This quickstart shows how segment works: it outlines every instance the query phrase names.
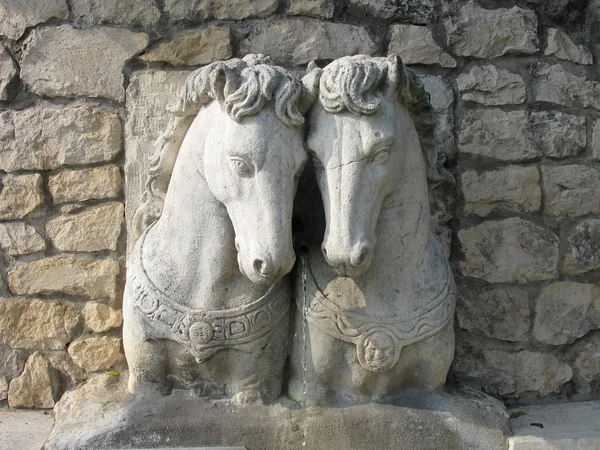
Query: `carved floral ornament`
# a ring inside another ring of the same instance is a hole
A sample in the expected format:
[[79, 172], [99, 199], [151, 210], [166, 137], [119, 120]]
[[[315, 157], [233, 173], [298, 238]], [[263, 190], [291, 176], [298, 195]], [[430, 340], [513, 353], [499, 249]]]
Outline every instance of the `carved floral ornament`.
[[[338, 59], [323, 69], [312, 64], [301, 80], [260, 54], [243, 58], [217, 62], [191, 73], [170, 111], [173, 116], [152, 157], [144, 197], [134, 219], [135, 232], [140, 237], [129, 259], [124, 304], [124, 345], [130, 368], [130, 391], [156, 385], [161, 392], [177, 385], [224, 383], [227, 396], [245, 395], [271, 403], [285, 388], [292, 398], [300, 399], [299, 385], [320, 392], [331, 388], [347, 398], [370, 398], [391, 395], [408, 388], [431, 390], [443, 384], [453, 355], [452, 323], [455, 289], [448, 263], [430, 229], [428, 185], [449, 178], [439, 167], [432, 139], [433, 121], [429, 98], [417, 76], [394, 55], [385, 59], [360, 55]], [[312, 235], [304, 237], [308, 251], [297, 266], [295, 291], [291, 286], [295, 255], [292, 233], [292, 215], [310, 217], [322, 202], [325, 223], [313, 227]], [[312, 206], [297, 214], [293, 208], [300, 177], [309, 160], [321, 195]], [[434, 371], [428, 376], [417, 375], [421, 365]], [[332, 372], [339, 372], [340, 385], [330, 382]], [[438, 351], [437, 362], [422, 359]], [[283, 379], [288, 358], [290, 378]]]

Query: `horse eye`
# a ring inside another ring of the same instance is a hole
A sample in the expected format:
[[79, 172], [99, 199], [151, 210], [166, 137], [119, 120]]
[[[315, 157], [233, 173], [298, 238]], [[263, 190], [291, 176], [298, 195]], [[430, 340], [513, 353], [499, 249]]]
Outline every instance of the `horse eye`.
[[231, 163], [234, 169], [237, 173], [241, 175], [245, 175], [250, 174], [252, 170], [250, 165], [243, 159], [238, 157], [232, 157], [231, 159]]
[[383, 163], [387, 161], [390, 155], [391, 149], [388, 147], [381, 149], [374, 153], [370, 158], [371, 162], [377, 163], [379, 164]]

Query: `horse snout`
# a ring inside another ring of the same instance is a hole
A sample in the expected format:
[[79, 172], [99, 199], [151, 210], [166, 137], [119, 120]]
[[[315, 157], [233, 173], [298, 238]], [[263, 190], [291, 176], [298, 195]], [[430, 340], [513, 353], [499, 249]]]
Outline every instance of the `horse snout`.
[[254, 269], [261, 277], [265, 278], [269, 278], [275, 273], [275, 269], [273, 264], [271, 261], [267, 260], [256, 259], [253, 264]]
[[348, 249], [341, 247], [333, 246], [323, 243], [321, 248], [326, 262], [333, 267], [339, 276], [348, 277], [356, 277], [362, 275], [368, 271], [371, 265], [373, 258], [373, 251], [372, 246], [365, 242], [361, 241]]

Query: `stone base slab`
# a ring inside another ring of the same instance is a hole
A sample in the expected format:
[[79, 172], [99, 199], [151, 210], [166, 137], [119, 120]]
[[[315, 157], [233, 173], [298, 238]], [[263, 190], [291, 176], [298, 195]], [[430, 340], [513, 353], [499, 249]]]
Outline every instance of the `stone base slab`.
[[369, 404], [347, 407], [313, 407], [304, 409], [297, 403], [283, 397], [275, 405], [235, 405], [226, 400], [210, 400], [194, 396], [188, 391], [175, 391], [169, 396], [132, 396], [125, 392], [126, 374], [119, 377], [104, 375], [94, 378], [78, 389], [67, 393], [55, 407], [55, 427], [44, 449], [49, 450], [182, 447], [239, 446], [252, 450], [329, 450], [333, 449], [356, 450], [422, 449], [433, 450], [475, 449], [482, 450], [506, 449], [509, 434], [508, 415], [501, 402], [474, 391], [464, 389], [427, 395], [419, 394], [407, 394], [397, 398], [391, 403]]

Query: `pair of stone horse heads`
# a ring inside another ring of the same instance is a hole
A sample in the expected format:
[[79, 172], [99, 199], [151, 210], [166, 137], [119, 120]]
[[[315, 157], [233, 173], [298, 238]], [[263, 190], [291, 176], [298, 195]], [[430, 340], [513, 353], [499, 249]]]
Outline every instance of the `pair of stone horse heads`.
[[[358, 56], [340, 58], [323, 69], [311, 66], [302, 81], [260, 54], [214, 63], [191, 73], [171, 111], [174, 115], [152, 158], [143, 201], [134, 219], [139, 238], [129, 259], [124, 301], [124, 346], [130, 370], [129, 391], [168, 393], [174, 387], [194, 389], [201, 395], [238, 401], [274, 402], [285, 387], [290, 397], [306, 403], [356, 403], [391, 396], [408, 389], [431, 391], [443, 385], [453, 357], [454, 284], [447, 260], [431, 231], [427, 181], [439, 182], [428, 96], [418, 78], [395, 55], [385, 58]], [[310, 269], [298, 277], [296, 296], [287, 275], [295, 264], [292, 228], [293, 204], [303, 167], [311, 159], [326, 215], [324, 230], [304, 258]], [[307, 139], [302, 127], [307, 122]]]

